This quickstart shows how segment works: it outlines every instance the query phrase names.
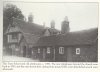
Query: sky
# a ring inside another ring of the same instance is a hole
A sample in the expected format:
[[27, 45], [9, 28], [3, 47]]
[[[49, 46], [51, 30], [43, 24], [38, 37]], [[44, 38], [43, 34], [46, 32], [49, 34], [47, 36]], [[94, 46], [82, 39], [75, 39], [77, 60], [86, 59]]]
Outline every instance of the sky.
[[55, 25], [57, 25], [54, 27], [60, 30], [61, 28], [61, 24], [65, 17], [66, 15], [68, 18], [70, 27], [70, 31], [77, 31], [87, 29], [98, 27], [98, 20], [99, 22], [98, 16], [99, 18], [98, 11], [98, 3], [37, 3], [31, 2], [33, 3], [29, 2], [5, 2], [4, 4], [10, 3], [16, 5], [22, 12], [27, 19], [28, 17], [28, 16], [31, 12], [34, 16], [34, 23], [36, 23], [42, 25], [43, 25], [44, 21], [45, 22], [45, 26], [50, 27], [50, 23], [53, 19], [55, 21]]

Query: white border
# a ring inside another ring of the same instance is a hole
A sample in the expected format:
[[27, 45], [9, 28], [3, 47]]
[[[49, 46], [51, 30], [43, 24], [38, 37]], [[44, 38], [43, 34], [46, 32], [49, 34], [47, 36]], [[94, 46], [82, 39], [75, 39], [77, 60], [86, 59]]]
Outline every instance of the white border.
[[[94, 69], [96, 68], [92, 69], [88, 68], [60, 68], [62, 69], [58, 68], [54, 69], [53, 67], [53, 69], [51, 68], [47, 69], [49, 68], [42, 68], [44, 69], [40, 68], [31, 68], [27, 69], [27, 68], [22, 69], [8, 70], [3, 71], [6, 72], [30, 72], [28, 71], [33, 72], [99, 72], [100, 70], [100, 48], [99, 47], [100, 47], [99, 43], [99, 39], [98, 39], [98, 68]], [[0, 69], [0, 71], [3, 72], [1, 64], [2, 63], [2, 41], [3, 43], [2, 39], [3, 40], [2, 36], [3, 32], [2, 29], [3, 31], [3, 6], [2, 8], [3, 4], [3, 1], [19, 1], [23, 2], [23, 0], [4, 0], [2, 1], [0, 0], [0, 42], [1, 40], [0, 45], [0, 63], [1, 61], [0, 66], [1, 71]], [[98, 0], [29, 0], [24, 2], [98, 2], [100, 4], [100, 1]], [[100, 33], [100, 29], [99, 30], [100, 24], [98, 27], [98, 33], [99, 31]], [[99, 32], [98, 36], [98, 38], [99, 38], [100, 38], [100, 34]], [[100, 5], [99, 6], [99, 13], [100, 11]], [[99, 16], [100, 17], [100, 13]], [[99, 19], [100, 22], [100, 18]]]

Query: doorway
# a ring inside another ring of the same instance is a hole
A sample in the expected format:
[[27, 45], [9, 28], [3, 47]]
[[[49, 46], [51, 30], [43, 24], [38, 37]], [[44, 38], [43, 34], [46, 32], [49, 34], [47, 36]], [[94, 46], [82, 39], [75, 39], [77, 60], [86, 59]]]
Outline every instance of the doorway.
[[26, 57], [26, 46], [23, 46], [23, 57]]

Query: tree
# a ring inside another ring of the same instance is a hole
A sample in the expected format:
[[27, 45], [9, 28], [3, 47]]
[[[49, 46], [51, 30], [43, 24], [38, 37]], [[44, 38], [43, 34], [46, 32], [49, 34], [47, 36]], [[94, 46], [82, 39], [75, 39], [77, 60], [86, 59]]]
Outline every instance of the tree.
[[4, 6], [3, 11], [3, 27], [4, 33], [5, 31], [9, 25], [9, 24], [13, 24], [12, 23], [13, 18], [16, 18], [24, 20], [24, 16], [19, 8], [16, 7], [18, 6], [11, 4], [6, 4], [6, 6]]
[[16, 7], [18, 6], [11, 4], [5, 4], [7, 5], [3, 7], [3, 45], [6, 45], [7, 39], [6, 35], [5, 34], [6, 31], [10, 23], [11, 25], [14, 17], [15, 18], [16, 18], [24, 20], [24, 16], [19, 8]]

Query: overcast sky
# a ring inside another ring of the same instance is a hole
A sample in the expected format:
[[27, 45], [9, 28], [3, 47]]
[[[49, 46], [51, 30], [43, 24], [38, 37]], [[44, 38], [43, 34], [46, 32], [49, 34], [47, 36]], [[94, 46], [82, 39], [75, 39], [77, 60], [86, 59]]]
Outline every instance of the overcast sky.
[[[34, 16], [34, 23], [41, 24], [42, 26], [44, 21], [45, 23], [45, 25], [49, 27], [50, 25], [51, 20], [55, 20], [57, 30], [58, 29], [62, 28], [61, 27], [61, 22], [64, 20], [65, 16], [68, 16], [68, 21], [69, 19], [70, 25], [69, 23], [71, 31], [76, 31], [86, 29], [93, 28], [98, 26], [98, 4], [96, 3], [28, 3], [24, 2], [26, 3], [22, 2], [9, 2], [15, 5], [19, 8], [20, 8], [25, 17], [26, 17], [26, 19], [31, 12]], [[5, 4], [8, 2], [4, 3]]]

